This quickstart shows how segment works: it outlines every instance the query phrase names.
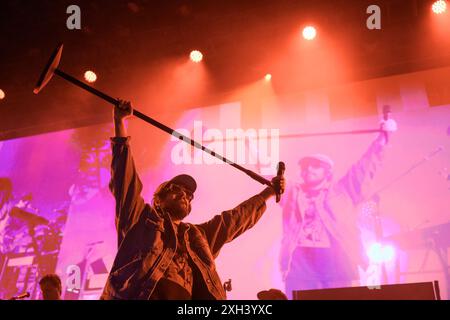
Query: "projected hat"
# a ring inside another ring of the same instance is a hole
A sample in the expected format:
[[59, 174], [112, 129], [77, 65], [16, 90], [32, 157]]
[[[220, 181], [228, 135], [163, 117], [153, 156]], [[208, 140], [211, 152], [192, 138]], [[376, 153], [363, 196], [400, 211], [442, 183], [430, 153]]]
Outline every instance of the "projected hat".
[[304, 166], [308, 163], [314, 161], [318, 161], [326, 165], [331, 169], [334, 167], [334, 163], [331, 159], [331, 158], [326, 155], [322, 154], [314, 154], [301, 158], [298, 163], [298, 164], [303, 167]]

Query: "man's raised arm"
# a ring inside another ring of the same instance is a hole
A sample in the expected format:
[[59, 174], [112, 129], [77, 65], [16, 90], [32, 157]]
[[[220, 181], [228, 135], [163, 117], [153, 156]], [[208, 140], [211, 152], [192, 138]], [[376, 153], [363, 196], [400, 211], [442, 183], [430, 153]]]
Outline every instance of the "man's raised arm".
[[[206, 222], [197, 226], [204, 232], [214, 257], [218, 255], [220, 250], [224, 244], [231, 241], [255, 225], [266, 209], [266, 201], [270, 198], [276, 195], [275, 190], [271, 187], [267, 187], [263, 191], [238, 205], [238, 206], [231, 210], [225, 211]], [[284, 177], [277, 176], [272, 179], [272, 184], [279, 187], [282, 193], [284, 192], [285, 184]]]
[[338, 189], [347, 193], [355, 204], [356, 204], [362, 201], [364, 196], [364, 188], [374, 177], [376, 172], [381, 165], [385, 146], [387, 145], [390, 134], [390, 132], [396, 131], [397, 126], [394, 120], [390, 119], [390, 120], [382, 122], [382, 131], [372, 143], [360, 159], [355, 163], [351, 167], [345, 175], [338, 181], [337, 185]]
[[112, 144], [112, 153], [111, 174], [110, 189], [114, 196], [116, 201], [116, 226], [118, 233], [119, 246], [125, 234], [134, 223], [139, 219], [139, 215], [143, 210], [145, 203], [141, 195], [142, 188], [142, 184], [137, 173], [131, 152], [129, 143], [130, 137], [128, 136], [124, 121], [132, 115], [132, 108], [129, 102], [121, 101], [114, 109], [114, 123], [115, 137], [111, 138]]

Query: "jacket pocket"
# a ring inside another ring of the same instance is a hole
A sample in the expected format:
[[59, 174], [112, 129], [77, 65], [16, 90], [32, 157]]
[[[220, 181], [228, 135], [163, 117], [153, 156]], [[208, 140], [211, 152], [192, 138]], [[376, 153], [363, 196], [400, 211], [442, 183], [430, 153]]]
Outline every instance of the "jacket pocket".
[[214, 267], [214, 258], [212, 254], [211, 249], [206, 239], [200, 236], [196, 236], [198, 237], [194, 237], [193, 242], [192, 240], [191, 248], [202, 262], [204, 263], [210, 268]]
[[132, 276], [138, 271], [143, 259], [142, 255], [140, 254], [139, 254], [129, 262], [124, 265], [113, 272], [112, 273], [112, 279], [111, 279], [115, 286], [119, 291], [122, 291], [127, 285], [127, 283]]

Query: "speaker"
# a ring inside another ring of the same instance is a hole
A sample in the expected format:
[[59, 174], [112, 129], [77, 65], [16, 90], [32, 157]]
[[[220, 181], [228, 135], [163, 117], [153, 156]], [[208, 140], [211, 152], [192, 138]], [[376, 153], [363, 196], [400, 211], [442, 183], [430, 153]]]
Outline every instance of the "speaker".
[[357, 287], [337, 288], [314, 290], [293, 290], [293, 300], [440, 300], [439, 284], [437, 280], [433, 282], [426, 282], [388, 285], [381, 285], [377, 287]]

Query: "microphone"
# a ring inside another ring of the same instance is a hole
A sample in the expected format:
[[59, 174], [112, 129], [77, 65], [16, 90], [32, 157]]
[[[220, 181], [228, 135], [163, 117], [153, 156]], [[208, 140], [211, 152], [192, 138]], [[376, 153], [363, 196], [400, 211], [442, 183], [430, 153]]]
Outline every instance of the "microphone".
[[[277, 176], [282, 177], [284, 175], [285, 169], [285, 163], [280, 161], [277, 166]], [[277, 186], [275, 190], [276, 192], [276, 202], [278, 203], [280, 201], [281, 197], [281, 190]]]
[[10, 300], [19, 300], [30, 297], [30, 293], [28, 292], [21, 294], [17, 296], [15, 296], [9, 299]]
[[383, 120], [381, 125], [381, 129], [382, 129], [384, 134], [385, 142], [388, 143], [389, 141], [389, 137], [388, 133], [385, 129], [383, 130], [383, 123], [386, 123], [389, 119], [389, 118], [391, 111], [391, 107], [388, 105], [384, 105], [383, 108]]
[[383, 108], [383, 120], [387, 121], [389, 118], [391, 111], [391, 107], [388, 105], [384, 105]]

